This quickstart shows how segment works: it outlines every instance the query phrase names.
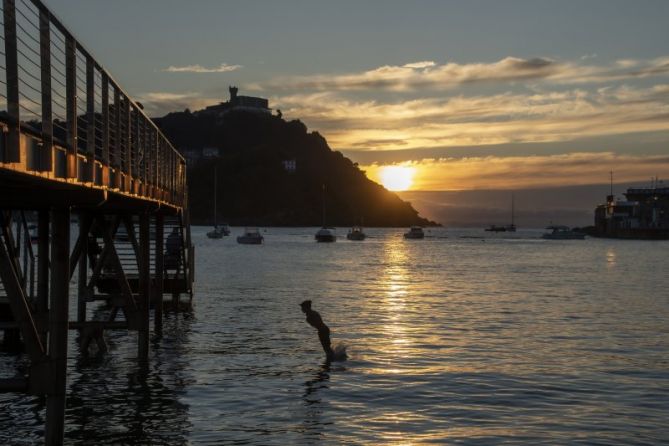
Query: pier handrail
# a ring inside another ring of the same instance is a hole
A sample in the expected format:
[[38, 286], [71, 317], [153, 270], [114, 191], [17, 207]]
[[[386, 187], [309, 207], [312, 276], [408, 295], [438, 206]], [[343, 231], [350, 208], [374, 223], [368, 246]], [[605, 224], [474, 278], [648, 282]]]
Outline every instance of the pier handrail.
[[186, 203], [186, 162], [143, 110], [143, 106], [128, 95], [107, 71], [40, 0], [2, 0], [0, 58], [0, 162], [0, 169], [9, 169], [57, 181], [62, 181], [92, 188], [99, 188], [142, 199], [155, 201], [182, 209]]

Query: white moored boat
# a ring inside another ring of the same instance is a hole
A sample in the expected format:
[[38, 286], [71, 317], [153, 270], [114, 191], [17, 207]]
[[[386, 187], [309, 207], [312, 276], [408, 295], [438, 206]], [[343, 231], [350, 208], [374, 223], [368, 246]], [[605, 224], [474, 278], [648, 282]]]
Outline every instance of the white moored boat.
[[424, 237], [424, 232], [422, 227], [418, 226], [411, 226], [410, 230], [408, 232], [404, 233], [404, 238], [409, 239], [423, 239]]
[[358, 241], [365, 240], [366, 236], [366, 235], [363, 231], [362, 227], [358, 226], [353, 226], [349, 231], [347, 235], [347, 240]]
[[315, 240], [318, 242], [335, 242], [337, 237], [336, 238], [336, 233], [334, 228], [328, 227], [323, 227], [319, 229], [315, 235]]
[[545, 228], [552, 231], [551, 232], [542, 234], [542, 239], [557, 240], [568, 240], [573, 239], [582, 240], [586, 237], [584, 233], [578, 232], [571, 230], [568, 226], [558, 225], [552, 225]]
[[237, 242], [241, 244], [262, 244], [265, 238], [262, 236], [257, 228], [245, 228], [244, 234], [237, 237]]

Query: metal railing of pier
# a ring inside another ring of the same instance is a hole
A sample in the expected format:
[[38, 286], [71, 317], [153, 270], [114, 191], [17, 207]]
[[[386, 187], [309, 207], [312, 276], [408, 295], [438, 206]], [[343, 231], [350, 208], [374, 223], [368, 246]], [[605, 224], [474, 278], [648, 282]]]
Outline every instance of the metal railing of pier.
[[141, 104], [134, 102], [112, 77], [91, 54], [39, 0], [1, 0], [0, 44], [0, 169], [7, 169], [53, 181], [62, 181], [90, 188], [97, 188], [145, 200], [155, 201], [179, 208], [186, 205], [186, 165], [184, 159], [144, 112]]

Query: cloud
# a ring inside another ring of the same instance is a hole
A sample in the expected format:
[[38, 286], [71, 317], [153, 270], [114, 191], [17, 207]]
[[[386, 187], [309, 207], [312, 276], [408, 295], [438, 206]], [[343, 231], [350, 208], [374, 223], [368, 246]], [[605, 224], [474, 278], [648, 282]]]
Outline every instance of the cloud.
[[410, 63], [403, 65], [403, 67], [408, 68], [416, 69], [427, 68], [432, 67], [436, 65], [436, 62], [432, 61], [419, 61], [421, 62], [416, 62]]
[[[406, 162], [400, 164], [416, 168], [413, 189], [420, 190], [505, 189], [519, 189], [585, 185], [602, 183], [607, 180], [610, 171], [614, 171], [617, 183], [628, 183], [648, 180], [652, 175], [658, 175], [662, 178], [669, 178], [669, 155], [627, 155], [610, 152], [598, 153], [587, 152], [555, 155], [517, 156], [506, 157], [498, 156], [428, 159], [414, 162]], [[384, 165], [374, 164], [360, 167], [374, 180], [378, 180], [379, 169]]]
[[457, 96], [445, 98], [423, 98], [387, 103], [371, 100], [351, 100], [336, 93], [324, 92], [273, 97], [271, 102], [286, 115], [298, 117], [310, 127], [324, 134], [332, 147], [341, 150], [399, 150], [518, 143], [560, 142], [582, 138], [644, 132], [669, 131], [669, 84], [660, 84], [646, 88], [637, 88], [626, 86], [588, 91], [580, 89], [561, 91], [518, 93], [507, 92], [485, 96]]
[[170, 112], [177, 111], [181, 111], [187, 108], [194, 110], [203, 108], [214, 103], [220, 102], [220, 99], [204, 97], [199, 93], [195, 92], [176, 93], [166, 92], [150, 92], [140, 94], [136, 97], [137, 101], [141, 103], [144, 107], [145, 112], [152, 117], [162, 116]]
[[244, 67], [241, 65], [230, 65], [223, 63], [216, 67], [212, 67], [208, 68], [198, 64], [194, 65], [180, 66], [170, 66], [166, 68], [160, 71], [166, 72], [177, 73], [222, 73], [234, 71]]
[[577, 61], [560, 61], [544, 57], [529, 58], [507, 57], [493, 63], [475, 63], [461, 64], [453, 62], [439, 64], [433, 61], [423, 61], [399, 65], [386, 65], [362, 72], [333, 75], [296, 76], [279, 79], [255, 86], [256, 89], [280, 91], [295, 90], [342, 91], [381, 90], [405, 92], [424, 89], [439, 90], [449, 90], [464, 85], [477, 83], [504, 84], [532, 81], [543, 81], [558, 84], [583, 84], [646, 78], [669, 75], [669, 56], [648, 60], [620, 60], [608, 65], [590, 65], [585, 63], [595, 56], [589, 55], [581, 58]]
[[560, 66], [550, 59], [540, 58], [525, 59], [512, 57], [507, 57], [497, 62], [487, 64], [483, 63], [467, 64], [448, 63], [440, 65], [432, 61], [424, 61], [411, 63], [400, 66], [387, 65], [359, 73], [331, 75], [297, 76], [270, 83], [263, 88], [282, 89], [347, 90], [378, 89], [405, 91], [422, 88], [448, 89], [460, 84], [475, 82], [488, 82], [544, 78], [555, 72]]

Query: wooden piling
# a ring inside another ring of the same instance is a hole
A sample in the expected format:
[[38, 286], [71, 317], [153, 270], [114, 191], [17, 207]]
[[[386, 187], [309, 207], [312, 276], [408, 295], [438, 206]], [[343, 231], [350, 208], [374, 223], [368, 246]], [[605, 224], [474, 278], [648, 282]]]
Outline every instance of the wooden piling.
[[154, 329], [157, 334], [162, 334], [163, 316], [163, 293], [164, 263], [164, 216], [159, 212], [155, 217], [155, 263], [154, 300]]
[[149, 215], [146, 213], [141, 213], [139, 217], [140, 252], [139, 259], [139, 319], [138, 342], [138, 358], [140, 362], [144, 362], [148, 360], [150, 320], [149, 319], [150, 297], [150, 248], [149, 225]]
[[51, 252], [51, 279], [49, 325], [49, 343], [48, 354], [51, 384], [47, 392], [45, 444], [50, 445], [59, 445], [63, 443], [66, 393], [67, 351], [68, 325], [69, 281], [70, 213], [69, 208], [62, 208], [51, 211], [52, 223]]
[[47, 335], [47, 322], [49, 290], [49, 222], [50, 218], [49, 211], [41, 209], [38, 213], [38, 245], [37, 294], [36, 308], [38, 315], [40, 336], [44, 345], [46, 345]]
[[86, 319], [86, 302], [88, 294], [87, 282], [88, 280], [88, 233], [90, 226], [90, 221], [91, 217], [89, 213], [83, 211], [79, 213], [79, 239], [81, 246], [78, 265], [78, 286], [77, 321], [83, 323]]

